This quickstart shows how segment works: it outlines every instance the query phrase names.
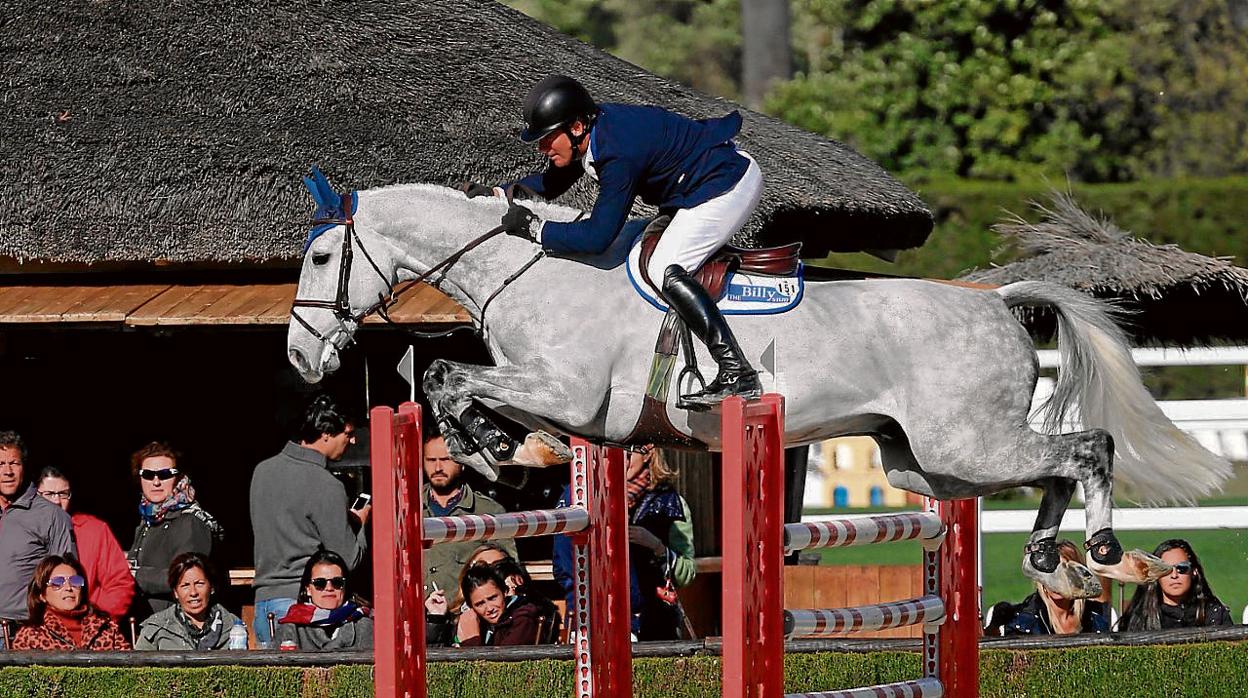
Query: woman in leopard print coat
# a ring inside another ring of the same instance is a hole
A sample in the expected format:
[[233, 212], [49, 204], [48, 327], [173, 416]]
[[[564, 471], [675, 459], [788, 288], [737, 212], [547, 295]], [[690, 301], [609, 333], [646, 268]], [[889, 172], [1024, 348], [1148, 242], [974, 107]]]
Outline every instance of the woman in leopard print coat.
[[89, 605], [83, 566], [71, 555], [46, 557], [36, 568], [27, 596], [30, 623], [21, 628], [13, 639], [13, 650], [57, 651], [100, 650], [130, 650], [130, 645], [113, 619]]

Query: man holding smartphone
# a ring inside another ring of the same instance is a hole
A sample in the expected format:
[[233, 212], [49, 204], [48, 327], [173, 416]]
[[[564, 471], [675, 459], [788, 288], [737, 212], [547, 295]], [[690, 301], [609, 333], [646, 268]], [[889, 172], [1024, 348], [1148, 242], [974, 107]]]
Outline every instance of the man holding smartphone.
[[254, 471], [250, 491], [250, 511], [255, 540], [255, 578], [253, 584], [256, 601], [253, 628], [257, 642], [263, 645], [272, 642], [267, 616], [270, 612], [280, 619], [297, 600], [301, 575], [307, 560], [320, 549], [340, 554], [352, 571], [365, 559], [367, 549], [365, 526], [371, 511], [371, 503], [365, 501], [349, 508], [345, 487], [328, 469], [329, 462], [340, 460], [355, 439], [354, 426], [329, 396], [321, 395], [314, 399], [305, 411], [294, 438], [276, 455], [260, 463]]

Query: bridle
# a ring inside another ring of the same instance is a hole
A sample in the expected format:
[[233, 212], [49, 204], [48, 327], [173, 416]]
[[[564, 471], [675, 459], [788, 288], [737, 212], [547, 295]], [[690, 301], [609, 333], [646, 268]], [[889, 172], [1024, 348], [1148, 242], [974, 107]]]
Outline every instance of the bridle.
[[[331, 300], [305, 299], [296, 298], [292, 303], [291, 317], [316, 338], [340, 351], [350, 343], [356, 329], [365, 318], [375, 313], [388, 323], [395, 324], [388, 312], [398, 301], [401, 295], [420, 283], [426, 281], [435, 274], [440, 274], [430, 285], [439, 291], [448, 271], [468, 252], [503, 232], [504, 228], [500, 225], [475, 238], [441, 261], [416, 277], [398, 286], [394, 285], [369, 253], [356, 230], [352, 214], [344, 204], [340, 217], [314, 218], [311, 222], [312, 226], [329, 225], [345, 226], [341, 251], [339, 273], [335, 298]], [[355, 246], [386, 285], [386, 293], [379, 293], [377, 301], [360, 311], [353, 314], [349, 294], [352, 265]], [[500, 292], [545, 255], [540, 250], [532, 259], [504, 281], [481, 306], [479, 322], [468, 327], [460, 326], [441, 332], [424, 332], [408, 329], [411, 334], [423, 338], [442, 338], [461, 331], [470, 331], [479, 336], [483, 335], [485, 309]], [[332, 311], [337, 325], [328, 334], [322, 333], [297, 312], [298, 307]], [[506, 189], [507, 203], [512, 204], [515, 185]], [[357, 194], [349, 193], [340, 197], [342, 202], [348, 202]]]

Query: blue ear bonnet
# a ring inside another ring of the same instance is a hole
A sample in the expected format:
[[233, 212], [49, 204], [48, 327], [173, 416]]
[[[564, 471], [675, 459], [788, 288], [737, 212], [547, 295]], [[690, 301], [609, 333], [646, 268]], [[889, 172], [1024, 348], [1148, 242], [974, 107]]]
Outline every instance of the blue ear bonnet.
[[[313, 216], [313, 220], [319, 222], [313, 225], [303, 248], [305, 254], [315, 240], [323, 233], [340, 225], [346, 224], [355, 213], [358, 206], [358, 197], [355, 191], [344, 196], [335, 192], [333, 188], [317, 166], [313, 165], [311, 169], [311, 176], [302, 178], [305, 186], [317, 204], [317, 208]], [[344, 200], [349, 208], [349, 210], [344, 210]]]

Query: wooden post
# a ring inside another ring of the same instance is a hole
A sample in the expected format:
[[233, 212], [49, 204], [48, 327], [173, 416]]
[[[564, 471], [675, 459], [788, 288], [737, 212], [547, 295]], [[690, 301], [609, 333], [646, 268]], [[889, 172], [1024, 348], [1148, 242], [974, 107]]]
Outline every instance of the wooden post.
[[423, 541], [420, 491], [423, 466], [420, 405], [408, 402], [401, 405], [397, 415], [388, 407], [376, 407], [370, 413], [373, 512], [373, 550], [375, 637], [375, 697], [380, 698], [427, 698], [423, 580]]
[[722, 695], [726, 698], [780, 698], [783, 693], [783, 539], [784, 495], [783, 398], [770, 393], [758, 401], [748, 403], [736, 396], [722, 402], [723, 498], [723, 614]]

